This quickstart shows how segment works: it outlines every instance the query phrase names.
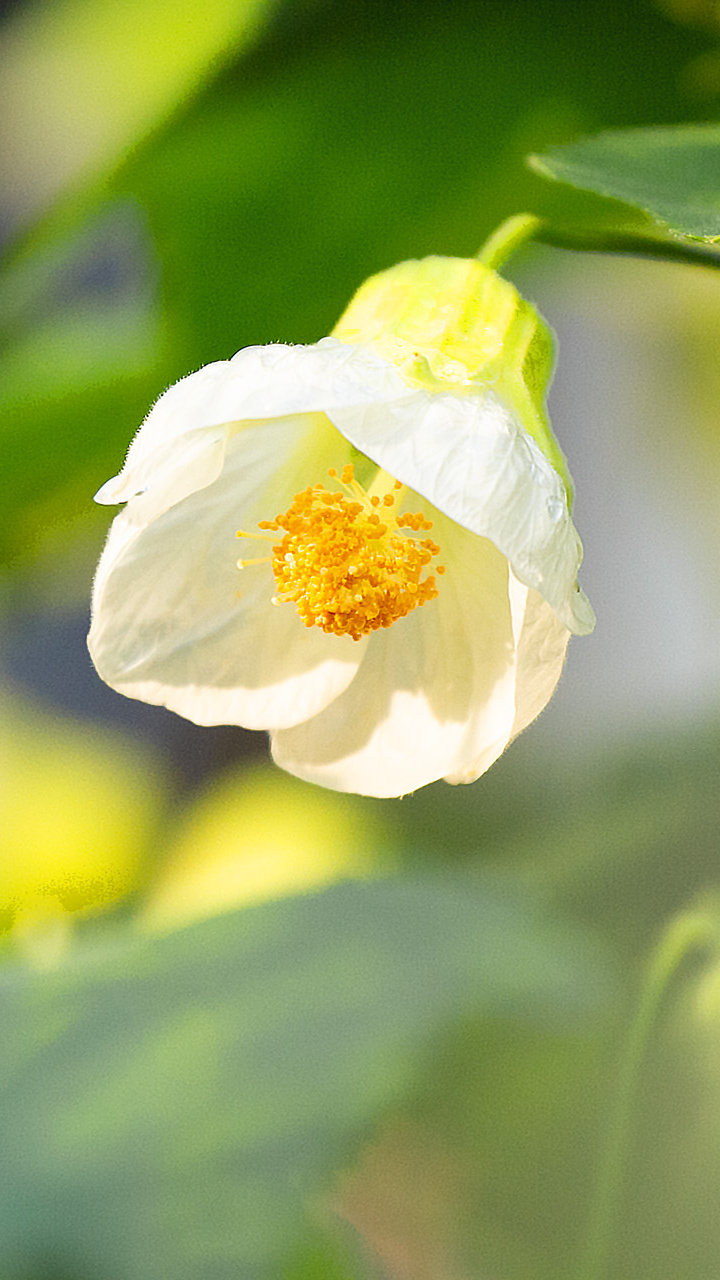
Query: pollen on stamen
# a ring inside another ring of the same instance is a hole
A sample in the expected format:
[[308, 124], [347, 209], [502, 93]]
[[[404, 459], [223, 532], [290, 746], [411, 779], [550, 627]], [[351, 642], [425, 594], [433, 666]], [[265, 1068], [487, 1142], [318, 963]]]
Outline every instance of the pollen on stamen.
[[[370, 496], [355, 478], [353, 464], [345, 464], [339, 478], [335, 467], [326, 472], [344, 491], [330, 491], [322, 484], [314, 484], [296, 495], [287, 511], [257, 524], [262, 533], [238, 532], [238, 536], [272, 542], [272, 556], [238, 561], [239, 568], [270, 560], [277, 588], [271, 602], [277, 606], [292, 602], [306, 627], [316, 626], [328, 634], [351, 636], [354, 640], [393, 623], [439, 595], [435, 577], [426, 571], [441, 551], [437, 543], [427, 538], [420, 541], [405, 533], [429, 532], [433, 523], [422, 513], [392, 514], [403, 483], [394, 480], [391, 492]], [[438, 564], [434, 570], [441, 576], [446, 569]]]
[[238, 569], [243, 569], [250, 566], [262, 563], [267, 563], [271, 561], [272, 557], [268, 556], [262, 556], [264, 557], [259, 557], [240, 559], [236, 562]]

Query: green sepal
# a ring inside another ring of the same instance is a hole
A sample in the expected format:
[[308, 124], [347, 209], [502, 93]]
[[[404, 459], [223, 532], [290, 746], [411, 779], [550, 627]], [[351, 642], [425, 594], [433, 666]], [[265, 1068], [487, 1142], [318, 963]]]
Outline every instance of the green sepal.
[[433, 256], [404, 262], [369, 278], [357, 291], [332, 333], [339, 341], [369, 346], [398, 368], [409, 384], [432, 392], [449, 391], [463, 395], [487, 386], [510, 408], [523, 428], [532, 436], [563, 480], [570, 500], [573, 487], [565, 459], [551, 429], [544, 402], [554, 367], [554, 342], [552, 332], [530, 303], [523, 299], [515, 287], [479, 260]]

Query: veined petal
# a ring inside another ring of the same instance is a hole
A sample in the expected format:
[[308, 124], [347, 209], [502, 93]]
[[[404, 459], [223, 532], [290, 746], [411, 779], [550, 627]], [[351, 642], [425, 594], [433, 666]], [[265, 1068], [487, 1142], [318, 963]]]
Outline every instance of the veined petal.
[[[132, 442], [122, 471], [99, 490], [96, 500], [105, 503], [125, 501], [159, 483], [169, 490], [177, 482], [178, 500], [213, 480], [222, 465], [222, 451], [233, 424], [322, 411], [339, 407], [390, 402], [407, 394], [407, 385], [392, 365], [369, 350], [326, 338], [311, 346], [277, 344], [244, 348], [230, 360], [212, 363], [172, 385], [155, 404]], [[197, 485], [192, 489], [193, 457], [201, 462]], [[203, 446], [211, 457], [209, 462], [202, 458]]]
[[516, 689], [515, 694], [516, 713], [511, 736], [511, 740], [524, 730], [546, 706], [556, 687], [564, 664], [570, 633], [560, 622], [552, 609], [538, 593], [520, 583], [510, 571], [509, 590], [514, 625], [517, 659]]
[[[510, 569], [508, 586], [516, 653], [515, 664], [515, 715], [509, 740], [510, 742], [531, 723], [547, 704], [557, 685], [561, 674], [570, 633], [560, 622], [552, 609], [539, 594], [518, 581]], [[452, 784], [469, 783], [477, 779], [491, 764], [483, 753], [462, 769], [446, 776], [445, 780]]]
[[[313, 720], [273, 734], [272, 747], [276, 762], [291, 773], [330, 788], [377, 796], [399, 796], [481, 760], [485, 769], [500, 755], [511, 735], [515, 718], [515, 646], [508, 590], [508, 562], [492, 544], [461, 529], [434, 510], [426, 512], [434, 522], [432, 536], [441, 546], [446, 569], [437, 598], [386, 630], [374, 634], [358, 674], [345, 692]], [[411, 510], [417, 496], [408, 495]]]
[[113, 687], [131, 697], [166, 706], [201, 724], [234, 723], [251, 728], [290, 726], [316, 714], [348, 686], [359, 665], [365, 644], [304, 629], [292, 605], [272, 606], [275, 583], [269, 562], [237, 569], [238, 558], [260, 555], [271, 544], [238, 540], [238, 527], [255, 533], [259, 519], [271, 519], [290, 502], [295, 492], [322, 477], [329, 465], [342, 466], [349, 456], [350, 448], [322, 414], [307, 414], [247, 425], [243, 432], [229, 438], [222, 472], [210, 486], [181, 500], [158, 517], [143, 522], [136, 513], [144, 497], [134, 499], [114, 522], [97, 572], [89, 647], [98, 672]]
[[229, 427], [220, 427], [210, 431], [203, 429], [188, 432], [162, 449], [158, 449], [130, 471], [125, 470], [105, 483], [95, 495], [95, 501], [104, 504], [132, 502], [132, 523], [143, 526], [186, 497], [203, 489], [215, 480], [222, 470], [229, 433]]
[[580, 635], [590, 632], [595, 624], [590, 604], [577, 585], [577, 576], [583, 549], [569, 514], [563, 483], [533, 438], [520, 427], [511, 411], [490, 390], [462, 395], [418, 390], [390, 404], [336, 408], [327, 413], [340, 431], [359, 449], [469, 531], [491, 540], [509, 561], [518, 580], [537, 591], [551, 605], [564, 627]]

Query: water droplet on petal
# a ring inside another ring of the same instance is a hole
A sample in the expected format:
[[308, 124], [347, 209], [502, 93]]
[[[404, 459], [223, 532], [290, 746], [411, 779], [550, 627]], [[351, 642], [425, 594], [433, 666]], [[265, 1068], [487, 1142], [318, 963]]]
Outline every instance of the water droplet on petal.
[[557, 523], [561, 518], [565, 511], [565, 505], [563, 501], [556, 497], [549, 497], [547, 500], [547, 507], [548, 513], [552, 522]]

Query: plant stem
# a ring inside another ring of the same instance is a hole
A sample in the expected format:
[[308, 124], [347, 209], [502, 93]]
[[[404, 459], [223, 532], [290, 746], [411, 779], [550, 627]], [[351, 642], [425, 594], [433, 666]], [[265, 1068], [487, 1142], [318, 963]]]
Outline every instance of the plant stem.
[[607, 253], [698, 265], [717, 269], [720, 265], [720, 250], [718, 244], [684, 239], [674, 240], [652, 231], [642, 234], [630, 231], [588, 230], [553, 227], [548, 222], [542, 222], [537, 233], [538, 241], [552, 247], [578, 252]]
[[491, 234], [475, 256], [488, 267], [498, 271], [510, 255], [532, 238], [549, 246], [577, 252], [609, 253], [636, 256], [659, 260], [682, 262], [714, 268], [720, 267], [720, 246], [716, 243], [694, 242], [688, 239], [674, 239], [652, 230], [642, 233], [630, 231], [555, 227], [547, 221], [533, 214], [524, 213], [514, 215], [504, 221]]
[[631, 1145], [633, 1112], [645, 1053], [664, 995], [683, 962], [694, 952], [720, 948], [720, 921], [717, 910], [710, 908], [682, 914], [671, 923], [649, 959], [636, 1013], [629, 1030], [620, 1065], [615, 1095], [611, 1108], [584, 1244], [577, 1280], [608, 1280], [614, 1234], [617, 1223]]
[[541, 219], [535, 215], [526, 213], [513, 215], [498, 226], [491, 234], [475, 256], [481, 263], [497, 271], [510, 255], [536, 234], [541, 225]]

